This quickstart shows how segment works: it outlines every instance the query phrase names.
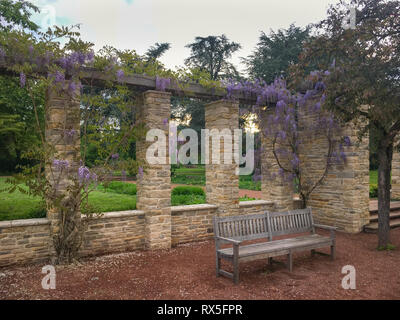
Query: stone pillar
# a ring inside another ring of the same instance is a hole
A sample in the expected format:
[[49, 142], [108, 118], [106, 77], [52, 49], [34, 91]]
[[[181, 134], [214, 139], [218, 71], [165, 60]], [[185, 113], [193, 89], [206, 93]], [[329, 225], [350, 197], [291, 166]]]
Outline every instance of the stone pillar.
[[137, 209], [145, 212], [146, 222], [145, 232], [146, 236], [146, 245], [147, 249], [166, 249], [171, 247], [171, 183], [168, 140], [168, 134], [169, 126], [165, 119], [170, 120], [170, 93], [154, 91], [146, 91], [138, 105], [137, 115], [138, 125], [143, 125], [146, 133], [152, 129], [159, 129], [165, 134], [166, 140], [165, 163], [151, 164], [151, 158], [147, 159], [146, 154], [148, 147], [154, 143], [154, 141], [147, 142], [145, 136], [137, 142], [136, 156], [138, 161], [145, 163], [143, 175], [139, 176], [137, 184]]
[[396, 149], [394, 149], [392, 163], [392, 187], [391, 198], [393, 199], [400, 200], [400, 152]]
[[[66, 193], [67, 188], [72, 182], [70, 179], [72, 174], [77, 173], [80, 161], [80, 86], [77, 86], [77, 91], [73, 94], [58, 90], [49, 88], [46, 94], [46, 103], [45, 140], [54, 150], [54, 154], [52, 155], [51, 164], [46, 167], [46, 174], [47, 178], [56, 189], [59, 194]], [[50, 209], [47, 213], [47, 218], [51, 221], [51, 225], [50, 229], [52, 238], [59, 233], [61, 213], [56, 209]], [[55, 164], [52, 160], [67, 160], [68, 164], [67, 169]], [[73, 218], [75, 222], [80, 223], [80, 212], [76, 212], [77, 216]], [[51, 243], [51, 252], [54, 257], [54, 248]]]
[[[235, 161], [234, 152], [238, 152], [238, 147], [234, 140], [234, 130], [239, 128], [239, 103], [221, 99], [220, 101], [210, 103], [205, 106], [205, 115], [206, 129], [210, 130], [210, 135], [208, 139], [208, 148], [209, 152], [208, 163], [206, 158], [206, 191], [207, 203], [218, 206], [217, 214], [221, 216], [232, 216], [239, 214], [239, 183], [238, 166]], [[230, 138], [232, 146], [226, 153], [232, 152], [232, 162], [226, 164], [224, 150], [225, 143], [229, 143]], [[226, 130], [226, 134], [230, 132], [230, 136], [223, 138], [223, 134], [222, 130]], [[214, 147], [213, 139], [216, 143]], [[220, 137], [215, 135], [219, 133]]]
[[[369, 221], [369, 138], [365, 136], [361, 142], [358, 141], [357, 130], [352, 124], [343, 125], [341, 135], [350, 137], [351, 142], [351, 146], [345, 146], [344, 151], [347, 160], [345, 164], [336, 165], [332, 165], [322, 185], [318, 186], [312, 193], [308, 202], [308, 206], [312, 208], [315, 222], [318, 223], [338, 227], [340, 230], [351, 233], [359, 233]], [[326, 138], [313, 136], [311, 139], [303, 139], [300, 160], [302, 162], [303, 176], [315, 181], [315, 177], [321, 177], [326, 165], [327, 142]], [[309, 117], [308, 120], [313, 121]]]
[[[294, 202], [293, 198], [294, 196], [293, 183], [286, 181], [278, 173], [279, 167], [273, 152], [273, 147], [271, 139], [267, 137], [261, 131], [260, 135], [261, 139], [261, 189], [262, 193], [261, 196], [263, 200], [273, 201], [275, 205], [275, 210], [279, 212], [283, 211], [294, 210]], [[268, 117], [274, 110], [266, 112], [264, 116]], [[279, 159], [285, 166], [285, 159]], [[282, 148], [282, 146], [277, 146], [277, 148]], [[262, 122], [266, 124], [266, 121]]]

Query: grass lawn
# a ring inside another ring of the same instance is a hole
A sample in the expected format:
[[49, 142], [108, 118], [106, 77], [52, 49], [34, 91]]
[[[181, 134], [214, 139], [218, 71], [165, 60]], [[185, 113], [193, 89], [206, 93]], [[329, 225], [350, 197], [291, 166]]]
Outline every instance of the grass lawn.
[[95, 191], [89, 194], [89, 204], [93, 210], [89, 211], [96, 212], [108, 212], [117, 211], [136, 210], [136, 196], [109, 192]]
[[[107, 187], [99, 186], [97, 190], [93, 192], [89, 195], [89, 204], [92, 212], [106, 212], [132, 210], [136, 209], [136, 185], [119, 182], [112, 182]], [[0, 178], [0, 221], [25, 219], [40, 218], [47, 216], [44, 205], [40, 198], [27, 195], [18, 191], [13, 193], [1, 192], [8, 185], [5, 183], [6, 177]], [[172, 206], [192, 204], [201, 204], [206, 203], [206, 199], [205, 195], [189, 193], [191, 194], [172, 194], [171, 201]], [[181, 181], [187, 182], [181, 184], [191, 184], [192, 179], [184, 175], [190, 173], [191, 177], [201, 177], [196, 181], [203, 185], [202, 179], [205, 180], [204, 173], [204, 166], [197, 168], [183, 168], [177, 169], [177, 175]], [[260, 182], [254, 182], [251, 176], [240, 176], [240, 189], [257, 190], [261, 189]], [[370, 171], [370, 186], [377, 186], [377, 171]], [[247, 201], [254, 200], [253, 198], [244, 197], [239, 201]], [[177, 183], [173, 178], [173, 183]]]
[[[171, 182], [175, 184], [200, 185], [204, 186], [206, 182], [205, 173], [205, 166], [196, 166], [198, 167], [192, 168], [181, 167], [174, 170], [175, 175], [171, 177]], [[254, 182], [251, 176], [239, 176], [239, 189], [253, 190], [260, 191], [261, 189], [261, 182]]]
[[[43, 217], [47, 214], [43, 203], [39, 198], [35, 197], [31, 197], [25, 194], [18, 191], [13, 192], [15, 193], [0, 192], [0, 221], [10, 220], [25, 219], [38, 218]], [[6, 178], [0, 178], [0, 191], [10, 185], [5, 183]]]
[[[15, 193], [0, 192], [0, 221], [38, 218], [42, 218], [46, 216], [46, 211], [43, 203], [39, 197], [32, 197], [18, 191], [14, 192]], [[117, 211], [132, 210], [136, 209], [136, 195], [133, 195], [106, 191], [103, 187], [99, 187], [98, 190], [92, 192], [89, 196], [89, 204], [93, 210], [89, 211], [96, 212], [104, 212]], [[6, 178], [0, 178], [0, 190], [2, 190], [8, 186], [5, 182]], [[121, 193], [128, 188], [122, 189]]]
[[[89, 208], [88, 212], [106, 212], [132, 210], [136, 210], [136, 185], [122, 182], [112, 182], [105, 186], [101, 185], [94, 191], [89, 194]], [[26, 194], [17, 191], [13, 193], [0, 192], [0, 221], [38, 218], [42, 218], [46, 216], [46, 211], [43, 203], [39, 197], [32, 197]], [[202, 188], [197, 188], [200, 193], [189, 189], [189, 192], [174, 192], [171, 197], [171, 202], [172, 206], [195, 204], [202, 204], [206, 203], [206, 197]], [[0, 191], [8, 186], [5, 182], [6, 178], [0, 178]], [[247, 201], [254, 200], [253, 198], [244, 197], [239, 201]], [[184, 189], [187, 187], [179, 187]]]

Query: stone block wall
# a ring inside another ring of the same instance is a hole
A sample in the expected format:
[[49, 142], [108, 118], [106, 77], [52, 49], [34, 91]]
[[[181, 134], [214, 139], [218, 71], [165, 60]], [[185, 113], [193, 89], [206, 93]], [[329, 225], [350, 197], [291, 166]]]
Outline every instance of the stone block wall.
[[[145, 214], [141, 211], [125, 211], [123, 212], [110, 212], [98, 217], [95, 217], [88, 221], [87, 229], [84, 235], [83, 241], [80, 253], [82, 256], [95, 255], [144, 249], [145, 245]], [[82, 222], [86, 222], [84, 218]]]
[[394, 199], [399, 199], [400, 201], [400, 153], [396, 150], [394, 150], [392, 162], [392, 187], [391, 198]]
[[0, 267], [15, 264], [33, 263], [45, 261], [49, 258], [50, 234], [50, 220], [46, 219], [30, 219], [28, 220], [21, 220], [0, 222]]
[[[217, 215], [218, 209], [216, 205], [203, 204], [198, 205], [191, 205], [172, 207], [172, 245], [174, 246], [179, 244], [192, 242], [211, 239], [213, 236], [213, 216]], [[250, 201], [240, 202], [238, 214], [240, 215], [255, 214], [260, 214], [265, 213], [267, 210], [274, 211], [274, 203], [267, 201], [257, 200], [255, 201]]]
[[275, 211], [276, 209], [276, 203], [270, 201], [260, 200], [255, 200], [253, 201], [244, 201], [240, 202], [239, 214], [242, 215], [259, 214], [264, 213], [267, 211]]
[[[105, 213], [88, 221], [87, 228], [84, 234], [83, 241], [79, 254], [81, 257], [104, 254], [121, 252], [144, 249], [145, 245], [145, 217], [144, 212], [135, 210], [134, 211], [116, 212]], [[48, 263], [51, 257], [52, 245], [51, 229], [50, 231], [51, 220], [46, 218], [42, 219], [32, 219], [0, 222], [0, 267], [17, 264], [34, 263]], [[82, 216], [82, 222], [85, 223], [86, 219]]]
[[[358, 141], [357, 130], [350, 124], [342, 127], [341, 135], [350, 137], [352, 145], [349, 147], [344, 147], [344, 152], [346, 156], [346, 163], [339, 165], [334, 165], [329, 169], [326, 177], [322, 185], [318, 186], [312, 193], [308, 202], [308, 206], [312, 208], [315, 222], [338, 227], [342, 231], [353, 233], [360, 232], [369, 221], [369, 140], [367, 136], [360, 142]], [[322, 176], [326, 166], [326, 156], [328, 148], [328, 144], [327, 139], [322, 136], [314, 136], [308, 138], [304, 136], [300, 152], [301, 167], [303, 168], [303, 177], [312, 181], [312, 186]], [[304, 123], [300, 123], [299, 127], [307, 125], [307, 121], [313, 121], [312, 117], [301, 117]]]
[[[275, 202], [277, 212], [278, 211], [287, 211], [293, 209], [293, 183], [287, 181], [278, 175], [279, 166], [273, 153], [273, 144], [271, 139], [261, 132], [260, 134], [261, 140], [261, 175], [262, 173], [261, 183], [262, 199]], [[274, 109], [263, 114], [265, 118], [262, 122], [267, 123], [266, 119], [274, 112]], [[284, 165], [286, 164], [285, 159], [281, 159], [282, 157], [278, 160]], [[275, 148], [277, 149], [286, 147], [277, 144]]]
[[[81, 257], [146, 249], [146, 233], [145, 228], [146, 220], [144, 211], [134, 210], [135, 211], [113, 212], [105, 213], [88, 221], [82, 216], [82, 223], [88, 222], [86, 230], [84, 234], [82, 246], [79, 253]], [[34, 219], [0, 222], [0, 267], [17, 264], [38, 263], [49, 263], [51, 252], [50, 219]], [[213, 217], [217, 212], [217, 206], [206, 204], [199, 205], [192, 205], [172, 207], [171, 232], [170, 237], [174, 246], [180, 244], [213, 239]], [[240, 202], [239, 214], [261, 214], [268, 210], [274, 211], [274, 204], [268, 201], [257, 201]]]
[[208, 204], [200, 204], [198, 205], [189, 205], [172, 207], [171, 211], [172, 219], [172, 231], [171, 235], [172, 239], [172, 245], [175, 246], [179, 244], [210, 239], [213, 235], [213, 217], [217, 212], [217, 206]]

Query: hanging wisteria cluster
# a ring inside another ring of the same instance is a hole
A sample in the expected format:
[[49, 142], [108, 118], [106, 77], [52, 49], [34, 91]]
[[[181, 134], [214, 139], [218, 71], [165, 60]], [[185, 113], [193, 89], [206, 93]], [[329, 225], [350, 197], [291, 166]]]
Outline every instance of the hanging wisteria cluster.
[[[278, 165], [277, 172], [263, 172], [271, 179], [281, 178], [288, 183], [297, 182], [300, 195], [305, 206], [311, 192], [323, 181], [331, 165], [346, 163], [346, 152], [345, 148], [351, 145], [350, 137], [342, 136], [341, 126], [334, 116], [323, 107], [326, 98], [325, 93], [326, 88], [325, 81], [330, 75], [330, 71], [313, 71], [305, 80], [306, 88], [302, 92], [290, 90], [287, 86], [286, 81], [280, 78], [269, 84], [262, 81], [246, 82], [229, 81], [224, 83], [227, 89], [227, 99], [236, 99], [253, 100], [257, 102], [249, 108], [240, 108], [240, 115], [244, 117], [250, 114], [256, 115], [256, 121], [262, 135], [270, 141], [273, 155]], [[302, 175], [303, 165], [301, 158], [302, 145], [317, 137], [325, 137], [327, 151], [321, 153], [326, 155], [325, 169], [321, 177], [314, 177], [313, 182], [308, 180]], [[257, 181], [261, 179], [260, 168], [256, 168], [253, 179]], [[262, 148], [255, 153], [255, 157], [261, 157], [264, 151]]]

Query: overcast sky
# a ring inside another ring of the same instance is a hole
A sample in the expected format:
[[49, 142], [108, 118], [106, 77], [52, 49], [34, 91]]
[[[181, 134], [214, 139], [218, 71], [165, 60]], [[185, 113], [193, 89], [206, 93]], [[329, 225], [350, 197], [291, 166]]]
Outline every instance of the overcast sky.
[[34, 20], [44, 27], [49, 24], [67, 25], [81, 23], [81, 33], [83, 39], [95, 43], [97, 49], [107, 44], [120, 49], [135, 49], [139, 54], [143, 54], [148, 48], [156, 42], [171, 42], [172, 48], [160, 59], [166, 66], [172, 68], [183, 64], [184, 59], [189, 55], [189, 50], [184, 46], [192, 41], [197, 36], [202, 36], [226, 34], [229, 39], [240, 43], [243, 47], [234, 57], [232, 61], [237, 65], [242, 57], [248, 56], [252, 51], [257, 43], [261, 31], [267, 32], [271, 29], [287, 28], [292, 22], [301, 27], [324, 18], [329, 4], [339, 2], [334, 0], [180, 0], [31, 0], [42, 9], [41, 15], [35, 15]]

